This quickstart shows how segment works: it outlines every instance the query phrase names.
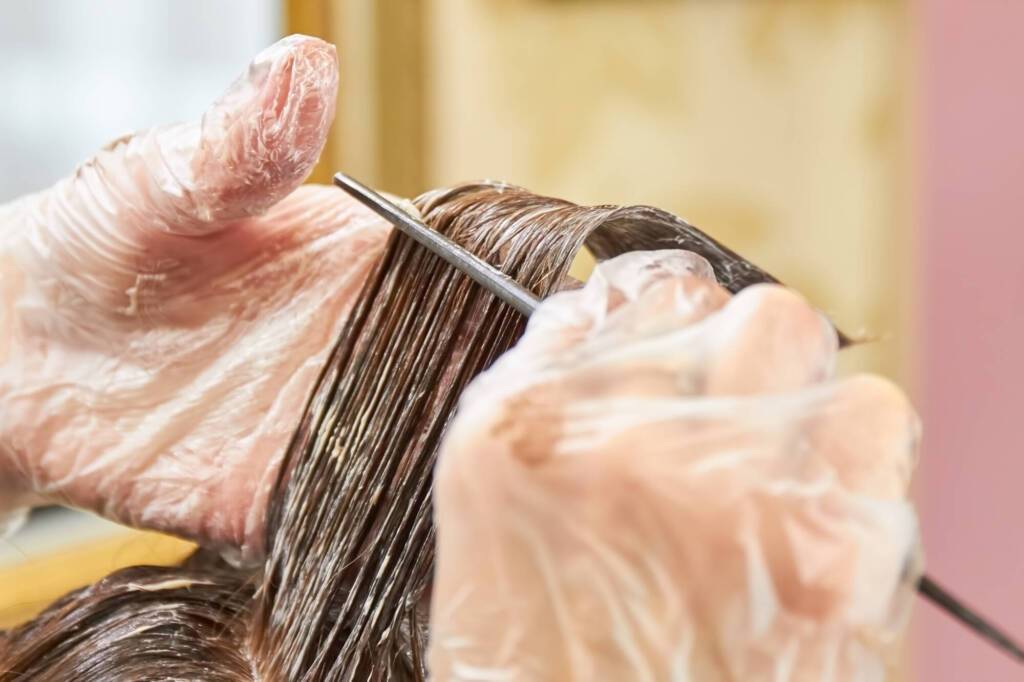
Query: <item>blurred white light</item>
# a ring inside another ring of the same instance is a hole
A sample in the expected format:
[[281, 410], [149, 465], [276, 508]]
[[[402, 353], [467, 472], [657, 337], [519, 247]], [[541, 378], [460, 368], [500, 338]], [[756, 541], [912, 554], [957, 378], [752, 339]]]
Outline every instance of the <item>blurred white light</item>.
[[281, 35], [280, 2], [273, 0], [151, 0], [143, 3], [136, 0], [37, 0], [21, 3], [0, 3], [0, 90], [6, 97], [0, 112], [0, 202], [45, 187], [72, 170], [102, 145], [125, 132], [197, 117], [244, 68], [250, 58]]

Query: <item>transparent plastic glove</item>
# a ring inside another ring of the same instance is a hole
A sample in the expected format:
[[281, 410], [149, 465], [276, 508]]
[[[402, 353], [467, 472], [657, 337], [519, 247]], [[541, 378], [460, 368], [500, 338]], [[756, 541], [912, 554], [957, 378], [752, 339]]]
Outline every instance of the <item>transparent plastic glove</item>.
[[919, 569], [916, 518], [906, 494], [917, 442], [918, 420], [900, 391], [878, 377], [831, 378], [837, 345], [832, 327], [798, 295], [778, 286], [758, 285], [732, 297], [715, 283], [706, 260], [685, 252], [631, 253], [601, 265], [583, 289], [557, 295], [539, 306], [522, 341], [466, 390], [441, 454], [436, 477], [437, 563], [432, 606], [431, 671], [435, 680], [670, 680], [766, 682], [881, 681], [908, 616], [913, 580]]
[[292, 36], [266, 49], [198, 122], [163, 127], [117, 140], [52, 188], [0, 208], [0, 450], [0, 508], [54, 500], [93, 510], [120, 521], [259, 554], [266, 501], [282, 455], [329, 349], [368, 270], [381, 251], [388, 228], [333, 187], [306, 186], [296, 189], [316, 163], [332, 120], [337, 88], [335, 48], [314, 38]]

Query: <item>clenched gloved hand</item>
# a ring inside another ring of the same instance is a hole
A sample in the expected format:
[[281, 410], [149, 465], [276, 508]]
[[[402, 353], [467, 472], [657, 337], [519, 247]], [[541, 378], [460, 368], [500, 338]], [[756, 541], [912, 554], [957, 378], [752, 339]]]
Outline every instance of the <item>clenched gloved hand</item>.
[[159, 128], [117, 140], [52, 188], [0, 207], [0, 514], [45, 501], [69, 503], [134, 526], [161, 530], [258, 555], [268, 494], [307, 397], [370, 266], [380, 254], [388, 227], [333, 188], [300, 185], [317, 160], [333, 118], [338, 76], [334, 47], [316, 39], [297, 36], [284, 39], [260, 54], [241, 78], [196, 122]]
[[430, 671], [438, 680], [679, 680], [763, 682], [881, 681], [907, 621], [913, 585], [920, 569], [916, 517], [906, 495], [918, 441], [918, 419], [900, 391], [881, 379], [863, 375], [837, 381], [832, 375], [837, 342], [832, 326], [799, 296], [779, 286], [758, 285], [731, 296], [717, 284], [706, 261], [687, 252], [630, 253], [601, 265], [583, 289], [556, 295], [538, 307], [522, 340], [467, 389], [441, 452], [434, 486], [438, 542], [431, 622]]

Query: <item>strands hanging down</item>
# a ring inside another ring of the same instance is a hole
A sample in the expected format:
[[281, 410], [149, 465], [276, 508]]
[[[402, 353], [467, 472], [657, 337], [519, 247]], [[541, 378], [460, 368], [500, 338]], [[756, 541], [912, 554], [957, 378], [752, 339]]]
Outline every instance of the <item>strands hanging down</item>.
[[[279, 680], [424, 680], [434, 536], [431, 514], [431, 480], [439, 444], [464, 386], [518, 340], [526, 323], [520, 315], [401, 234], [395, 233], [363, 290], [318, 383], [290, 447], [267, 516], [267, 558], [262, 574], [252, 576], [220, 566], [134, 569], [114, 574], [92, 588], [70, 595], [31, 624], [0, 640], [0, 679], [69, 679], [86, 680], [135, 679], [144, 664], [146, 679]], [[733, 291], [775, 279], [674, 216], [652, 208], [583, 207], [502, 184], [486, 183], [427, 193], [415, 202], [427, 224], [505, 271], [541, 298], [561, 287], [574, 256], [585, 242], [599, 260], [635, 250], [688, 249], [707, 257], [724, 287]], [[118, 632], [118, 647], [103, 646], [105, 632]]]

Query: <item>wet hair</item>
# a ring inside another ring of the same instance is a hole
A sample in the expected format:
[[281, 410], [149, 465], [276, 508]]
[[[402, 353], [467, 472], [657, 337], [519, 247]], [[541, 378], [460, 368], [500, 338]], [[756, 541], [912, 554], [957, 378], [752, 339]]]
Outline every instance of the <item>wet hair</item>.
[[[519, 339], [526, 322], [518, 313], [396, 231], [366, 283], [325, 366], [288, 449], [268, 510], [265, 563], [256, 570], [234, 569], [203, 550], [181, 566], [126, 568], [57, 601], [37, 618], [0, 638], [0, 680], [310, 680], [425, 680], [429, 592], [433, 564], [432, 473], [440, 442], [465, 385]], [[687, 249], [708, 258], [721, 284], [732, 292], [774, 278], [672, 214], [648, 207], [583, 207], [499, 183], [479, 183], [425, 193], [414, 202], [427, 224], [502, 269], [541, 298], [562, 287], [575, 254], [585, 243], [599, 261], [633, 250]]]

